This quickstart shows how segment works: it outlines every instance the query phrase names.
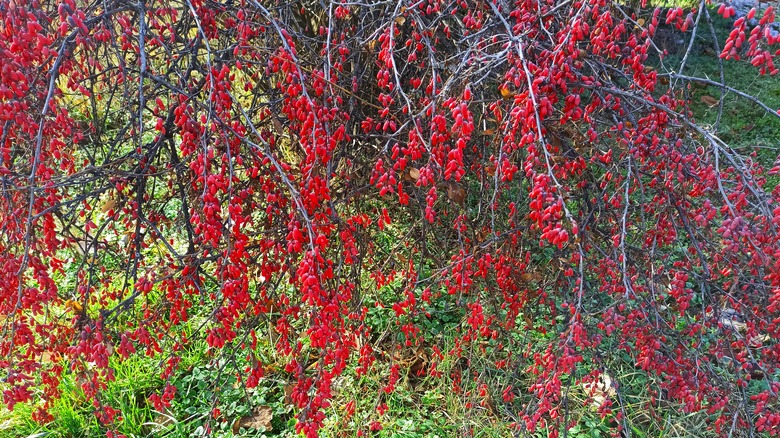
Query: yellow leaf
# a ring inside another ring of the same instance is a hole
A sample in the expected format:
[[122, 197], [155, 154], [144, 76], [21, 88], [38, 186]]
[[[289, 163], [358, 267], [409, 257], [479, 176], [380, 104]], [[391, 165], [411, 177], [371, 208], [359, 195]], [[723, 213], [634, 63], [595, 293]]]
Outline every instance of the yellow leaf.
[[83, 310], [83, 306], [77, 301], [68, 299], [65, 303], [65, 305], [66, 309], [71, 310], [74, 314], [77, 313], [81, 313]]
[[114, 209], [116, 205], [116, 200], [112, 198], [105, 202], [101, 208], [101, 212], [104, 213], [108, 212], [110, 210]]
[[508, 99], [514, 96], [514, 93], [506, 86], [501, 86], [499, 90], [501, 95], [504, 99]]

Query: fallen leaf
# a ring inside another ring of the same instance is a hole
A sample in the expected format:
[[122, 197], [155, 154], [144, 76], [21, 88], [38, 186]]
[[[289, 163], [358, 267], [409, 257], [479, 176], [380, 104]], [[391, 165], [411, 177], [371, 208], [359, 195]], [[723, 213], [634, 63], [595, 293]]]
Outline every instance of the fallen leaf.
[[400, 26], [403, 26], [406, 20], [407, 19], [403, 16], [397, 16], [395, 20], [396, 24]]
[[415, 359], [408, 368], [411, 375], [417, 377], [424, 375], [429, 362], [429, 359], [425, 356], [424, 352], [418, 351]]
[[101, 208], [101, 212], [104, 213], [108, 212], [110, 210], [114, 209], [116, 205], [116, 200], [112, 198], [105, 202]]
[[285, 132], [284, 131], [284, 126], [277, 116], [272, 118], [272, 123], [274, 127], [275, 132], [280, 135]]
[[555, 135], [551, 135], [547, 137], [547, 138], [550, 145], [558, 149], [559, 151], [562, 146], [562, 143], [560, 139]]
[[718, 105], [719, 100], [711, 96], [705, 95], [700, 98], [701, 102], [711, 107]]
[[752, 348], [761, 348], [765, 342], [767, 342], [771, 339], [769, 335], [763, 334], [757, 334], [748, 338], [748, 345]]
[[447, 186], [447, 196], [451, 201], [463, 206], [465, 201], [466, 193], [465, 189], [454, 183]]
[[611, 399], [617, 395], [616, 391], [613, 386], [610, 376], [604, 373], [598, 374], [597, 381], [583, 382], [580, 385], [587, 396], [591, 397], [591, 406], [598, 408], [602, 406], [606, 399]]
[[412, 180], [416, 182], [420, 177], [420, 170], [414, 167], [410, 167], [409, 170], [409, 175]]
[[287, 405], [293, 404], [293, 401], [291, 397], [294, 389], [295, 388], [295, 384], [286, 384], [284, 388], [284, 393], [285, 395], [284, 400], [285, 404], [289, 404]]
[[163, 429], [169, 426], [175, 425], [177, 422], [174, 416], [169, 412], [164, 413], [158, 413], [155, 419], [154, 424], [161, 429]]
[[513, 97], [514, 93], [506, 86], [501, 86], [499, 89], [501, 96], [505, 99], [509, 99]]
[[62, 359], [61, 355], [57, 352], [46, 351], [41, 354], [39, 362], [43, 363], [59, 363]]
[[541, 275], [537, 272], [524, 272], [524, 273], [520, 275], [520, 279], [525, 282], [534, 281], [538, 281], [541, 279]]
[[153, 421], [150, 421], [142, 424], [143, 429], [145, 434], [149, 436], [158, 436], [155, 434], [162, 434], [166, 429], [173, 428], [178, 422], [173, 413], [166, 409], [164, 412], [158, 412]]
[[267, 406], [259, 406], [254, 409], [253, 410], [252, 414], [241, 418], [234, 423], [232, 429], [233, 433], [237, 434], [243, 428], [262, 429], [266, 431], [272, 431], [273, 410]]
[[74, 313], [81, 313], [83, 310], [83, 306], [78, 301], [72, 300], [67, 300], [65, 303], [65, 307], [69, 310], [70, 310]]

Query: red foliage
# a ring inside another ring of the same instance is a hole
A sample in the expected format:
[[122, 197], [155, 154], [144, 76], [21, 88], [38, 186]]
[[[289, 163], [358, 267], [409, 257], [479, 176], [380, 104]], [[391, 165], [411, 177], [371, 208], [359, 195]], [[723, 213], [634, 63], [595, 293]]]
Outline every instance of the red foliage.
[[[767, 175], [777, 173], [751, 156], [740, 155], [692, 119], [684, 94], [692, 78], [650, 67], [665, 58], [652, 41], [660, 25], [691, 33], [707, 10], [650, 12], [609, 1], [403, 1], [364, 6], [334, 3], [239, 0], [222, 4], [210, 0], [125, 2], [0, 0], [0, 316], [0, 365], [5, 371], [5, 404], [43, 400], [38, 417], [44, 422], [63, 373], [74, 373], [103, 423], [110, 426], [120, 414], [101, 403], [101, 392], [113, 377], [109, 357], [160, 356], [166, 381], [178, 371], [180, 349], [202, 338], [215, 352], [241, 352], [252, 366], [237, 371], [249, 386], [257, 385], [265, 372], [255, 356], [259, 331], [273, 330], [277, 351], [297, 383], [290, 396], [298, 409], [299, 431], [315, 437], [334, 393], [333, 381], [351, 365], [363, 374], [376, 364], [382, 339], [365, 320], [369, 307], [386, 306], [394, 311], [400, 349], [423, 348], [434, 360], [424, 372], [435, 375], [443, 356], [479, 352], [497, 369], [533, 377], [529, 387], [512, 378], [497, 390], [505, 408], [527, 430], [563, 424], [567, 384], [595, 381], [619, 361], [646, 374], [653, 397], [679, 402], [686, 412], [706, 411], [717, 431], [751, 427], [779, 436], [780, 302], [780, 189], [767, 186]], [[738, 18], [720, 57], [749, 59], [760, 73], [775, 74], [776, 40], [768, 27], [775, 19], [770, 6], [750, 31], [747, 18]], [[441, 303], [460, 309], [456, 348], [445, 353], [424, 326]], [[159, 410], [176, 397], [170, 383], [150, 399]], [[403, 370], [393, 364], [381, 392], [392, 392]], [[625, 427], [618, 397], [601, 408]], [[184, 325], [196, 316], [203, 330], [187, 336]], [[452, 376], [456, 388], [472, 375], [457, 368]], [[747, 388], [759, 376], [767, 381], [763, 389]], [[729, 18], [734, 9], [721, 5], [718, 12]]]

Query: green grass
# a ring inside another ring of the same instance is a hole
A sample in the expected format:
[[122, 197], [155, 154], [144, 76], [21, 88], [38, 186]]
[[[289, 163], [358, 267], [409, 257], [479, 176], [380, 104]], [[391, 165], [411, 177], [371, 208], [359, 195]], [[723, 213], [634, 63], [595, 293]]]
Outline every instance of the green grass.
[[[50, 436], [55, 437], [83, 437], [104, 436], [105, 432], [98, 423], [93, 414], [93, 406], [85, 398], [73, 375], [68, 374], [61, 383], [62, 397], [54, 402], [51, 412], [54, 419], [51, 423], [40, 425], [30, 420], [35, 407], [28, 404], [19, 404], [12, 413], [0, 409], [0, 437]], [[145, 358], [133, 358], [122, 362], [112, 359], [111, 364], [116, 374], [116, 379], [102, 394], [103, 402], [121, 411], [123, 419], [117, 425], [118, 431], [129, 436], [145, 436], [143, 424], [153, 419], [145, 398], [159, 385], [157, 366], [152, 360]]]

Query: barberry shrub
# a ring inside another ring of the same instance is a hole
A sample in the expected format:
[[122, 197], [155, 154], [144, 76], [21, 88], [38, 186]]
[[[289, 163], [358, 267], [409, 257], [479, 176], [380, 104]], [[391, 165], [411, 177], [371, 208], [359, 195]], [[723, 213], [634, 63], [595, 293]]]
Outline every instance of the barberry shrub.
[[[101, 400], [101, 392], [114, 378], [108, 359], [145, 355], [160, 360], [163, 382], [179, 373], [181, 351], [201, 339], [213, 354], [236, 358], [232, 371], [247, 388], [260, 384], [267, 369], [256, 345], [270, 336], [280, 361], [296, 383], [288, 396], [297, 409], [297, 431], [316, 437], [336, 390], [334, 381], [349, 367], [362, 375], [378, 365], [380, 342], [425, 353], [431, 359], [413, 372], [436, 377], [445, 358], [462, 357], [453, 384], [487, 375], [503, 377], [478, 383], [519, 431], [566, 430], [570, 386], [611, 387], [600, 399], [600, 412], [630, 434], [617, 366], [645, 375], [650, 409], [662, 398], [687, 413], [705, 413], [708, 425], [722, 435], [754, 430], [780, 436], [780, 204], [780, 189], [766, 181], [780, 166], [735, 150], [719, 139], [717, 127], [696, 124], [687, 97], [692, 82], [708, 83], [779, 116], [758, 99], [717, 80], [686, 75], [686, 58], [673, 66], [655, 40], [661, 27], [679, 33], [689, 54], [695, 38], [708, 40], [726, 62], [749, 59], [757, 74], [777, 74], [773, 8], [764, 5], [737, 19], [725, 44], [712, 39], [712, 15], [734, 16], [734, 8], [704, 1], [687, 9], [605, 0], [406, 0], [394, 2], [214, 0], [0, 0], [0, 361], [5, 405], [36, 402], [38, 420], [46, 421], [64, 375], [74, 373], [109, 435], [122, 414]], [[432, 328], [442, 305], [458, 309], [456, 323], [448, 326], [456, 347], [443, 349]], [[366, 316], [376, 307], [392, 308], [392, 336], [372, 330]], [[157, 410], [177, 397], [170, 382], [149, 398]], [[404, 370], [391, 365], [380, 391], [391, 393]]]

